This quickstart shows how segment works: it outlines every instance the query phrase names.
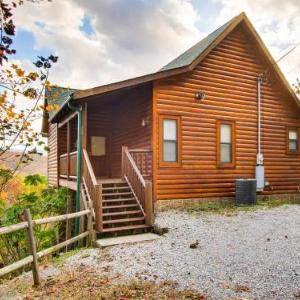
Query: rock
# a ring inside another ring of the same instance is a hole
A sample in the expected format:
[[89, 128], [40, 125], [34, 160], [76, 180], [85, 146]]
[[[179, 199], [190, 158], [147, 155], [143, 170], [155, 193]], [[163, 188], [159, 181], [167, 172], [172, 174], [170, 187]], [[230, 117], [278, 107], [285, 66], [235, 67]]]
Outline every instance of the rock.
[[194, 249], [198, 248], [199, 244], [199, 242], [197, 239], [195, 242], [190, 244], [190, 248], [193, 249]]
[[155, 224], [153, 227], [153, 232], [159, 235], [162, 235], [169, 232], [169, 228], [165, 227], [159, 227], [159, 226]]

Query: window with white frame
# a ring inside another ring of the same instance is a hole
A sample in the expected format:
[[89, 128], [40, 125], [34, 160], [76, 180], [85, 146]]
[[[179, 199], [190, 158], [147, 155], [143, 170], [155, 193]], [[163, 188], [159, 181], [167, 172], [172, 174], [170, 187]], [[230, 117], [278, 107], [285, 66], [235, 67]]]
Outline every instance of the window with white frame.
[[299, 144], [298, 129], [294, 128], [289, 128], [287, 131], [287, 147], [288, 153], [298, 153], [299, 151]]
[[235, 122], [233, 121], [217, 121], [217, 163], [218, 167], [223, 168], [231, 168], [235, 166]]

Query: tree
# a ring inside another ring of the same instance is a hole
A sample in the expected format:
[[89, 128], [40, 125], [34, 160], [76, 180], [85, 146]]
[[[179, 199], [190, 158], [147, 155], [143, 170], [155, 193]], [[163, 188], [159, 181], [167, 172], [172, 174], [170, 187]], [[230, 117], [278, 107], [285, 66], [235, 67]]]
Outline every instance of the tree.
[[[15, 26], [13, 20], [13, 11], [25, 3], [23, 0], [8, 3], [4, 0], [0, 0], [0, 64], [1, 68], [0, 73], [0, 192], [13, 177], [19, 166], [32, 160], [30, 154], [37, 153], [36, 145], [43, 145], [40, 134], [32, 127], [32, 123], [41, 116], [43, 110], [52, 110], [50, 106], [44, 108], [41, 102], [44, 96], [45, 90], [50, 87], [50, 83], [48, 79], [50, 69], [57, 61], [59, 57], [52, 55], [45, 57], [39, 56], [37, 60], [33, 63], [35, 67], [35, 71], [27, 71], [16, 64], [9, 64], [9, 57], [17, 52], [13, 47], [13, 38], [15, 35]], [[23, 150], [16, 155], [8, 152], [16, 147]], [[2, 167], [10, 160], [14, 161], [13, 166], [9, 169]], [[22, 102], [27, 102], [26, 108], [19, 108]], [[39, 2], [42, 0], [26, 0], [32, 2]]]

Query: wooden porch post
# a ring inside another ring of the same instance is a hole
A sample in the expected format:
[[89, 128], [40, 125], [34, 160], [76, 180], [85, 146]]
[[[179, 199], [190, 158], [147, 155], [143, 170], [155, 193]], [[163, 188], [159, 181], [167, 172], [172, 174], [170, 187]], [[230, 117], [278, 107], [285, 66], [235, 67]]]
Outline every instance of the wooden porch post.
[[102, 186], [101, 184], [97, 184], [95, 187], [95, 203], [94, 201], [95, 209], [95, 222], [96, 222], [95, 226], [98, 232], [102, 232], [103, 226], [103, 221], [102, 223], [103, 218], [102, 213]]
[[71, 141], [70, 142], [71, 134], [71, 130], [70, 121], [68, 121], [67, 124], [67, 180], [69, 180], [70, 172], [70, 153], [71, 143], [70, 145]]
[[122, 157], [121, 172], [121, 177], [124, 178], [125, 174], [125, 151], [129, 149], [128, 148], [127, 146], [122, 146]]
[[[73, 192], [69, 189], [68, 188], [67, 199], [67, 209], [66, 213], [69, 214], [75, 211], [73, 209], [74, 196]], [[66, 224], [66, 240], [69, 240], [72, 236], [72, 224], [73, 220], [69, 219], [67, 219]], [[71, 249], [69, 244], [69, 246], [66, 246], [66, 251], [70, 250]]]
[[153, 206], [152, 187], [152, 182], [150, 181], [146, 181], [145, 192], [145, 217], [146, 225], [151, 226], [152, 226], [154, 221], [153, 210]]

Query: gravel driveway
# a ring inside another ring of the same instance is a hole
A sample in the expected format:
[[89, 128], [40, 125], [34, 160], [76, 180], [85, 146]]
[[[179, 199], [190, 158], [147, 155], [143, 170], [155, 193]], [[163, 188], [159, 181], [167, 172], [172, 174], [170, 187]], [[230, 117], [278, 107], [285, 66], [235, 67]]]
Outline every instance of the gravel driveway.
[[[296, 299], [300, 298], [300, 206], [283, 206], [279, 208], [249, 212], [241, 212], [234, 216], [212, 215], [193, 215], [172, 211], [159, 213], [155, 221], [160, 225], [171, 230], [159, 240], [137, 244], [116, 246], [102, 250], [97, 249], [85, 250], [90, 256], [79, 255], [71, 257], [67, 261], [70, 265], [80, 263], [88, 265], [95, 265], [95, 258], [98, 262], [97, 267], [99, 271], [114, 274], [119, 273], [126, 276], [147, 279], [176, 281], [181, 288], [189, 288], [196, 289], [204, 293], [211, 299]], [[200, 241], [198, 247], [194, 249], [190, 248], [190, 244], [196, 241]]]

